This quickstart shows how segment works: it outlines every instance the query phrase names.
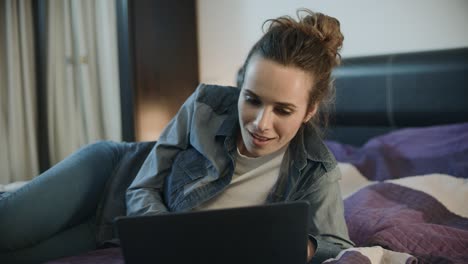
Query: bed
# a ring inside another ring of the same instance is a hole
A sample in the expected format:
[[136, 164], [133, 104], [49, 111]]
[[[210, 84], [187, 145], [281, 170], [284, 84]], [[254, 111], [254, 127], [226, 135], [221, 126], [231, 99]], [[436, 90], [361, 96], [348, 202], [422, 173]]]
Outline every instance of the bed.
[[[325, 263], [468, 263], [468, 205], [468, 154], [468, 48], [460, 49], [346, 59], [341, 67], [335, 72], [337, 92], [336, 110], [332, 113], [331, 126], [325, 138], [328, 146], [337, 158], [342, 174], [341, 187], [345, 205], [345, 215], [351, 238], [357, 246], [342, 252], [334, 259], [330, 259]], [[73, 257], [64, 258], [50, 263], [123, 263], [119, 248], [105, 248]]]
[[351, 238], [357, 247], [346, 251], [328, 263], [388, 263], [392, 260], [396, 263], [468, 263], [468, 164], [468, 49], [449, 50], [349, 59], [344, 61], [344, 66], [335, 72], [337, 92], [336, 112], [326, 142], [337, 158], [342, 174], [341, 186], [345, 204], [345, 215]]

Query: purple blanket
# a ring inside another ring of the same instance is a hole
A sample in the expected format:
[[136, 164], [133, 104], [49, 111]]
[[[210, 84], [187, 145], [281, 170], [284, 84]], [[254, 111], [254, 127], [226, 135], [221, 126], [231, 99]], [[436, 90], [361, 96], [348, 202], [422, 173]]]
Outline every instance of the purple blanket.
[[450, 212], [439, 202], [425, 193], [391, 183], [380, 183], [364, 188], [345, 200], [345, 215], [351, 238], [359, 248], [378, 245], [384, 248], [399, 252], [406, 252], [418, 258], [421, 263], [468, 263], [468, 219], [456, 215]]

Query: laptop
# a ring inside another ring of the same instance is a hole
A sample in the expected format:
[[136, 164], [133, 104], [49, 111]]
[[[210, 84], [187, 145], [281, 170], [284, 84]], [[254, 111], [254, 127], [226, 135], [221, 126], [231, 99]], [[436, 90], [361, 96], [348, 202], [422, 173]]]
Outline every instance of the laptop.
[[118, 236], [120, 240], [125, 263], [134, 264], [154, 263], [159, 264], [184, 264], [189, 263], [218, 264], [222, 263], [251, 264], [302, 264], [306, 263], [307, 245], [308, 202], [292, 202], [246, 207], [190, 212], [165, 214], [161, 215], [118, 217], [115, 221]]

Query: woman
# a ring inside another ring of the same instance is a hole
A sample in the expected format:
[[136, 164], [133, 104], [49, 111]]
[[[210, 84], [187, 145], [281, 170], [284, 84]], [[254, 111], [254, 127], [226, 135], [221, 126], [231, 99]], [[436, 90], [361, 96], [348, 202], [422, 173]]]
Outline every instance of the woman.
[[[296, 21], [288, 16], [272, 20], [269, 29], [250, 51], [238, 77], [238, 88], [207, 85], [202, 84], [186, 102], [164, 131], [126, 192], [127, 215], [157, 214], [172, 211], [202, 210], [277, 202], [304, 200], [310, 203], [310, 224], [308, 250], [308, 261], [318, 262], [337, 255], [340, 250], [351, 246], [343, 214], [343, 205], [338, 183], [340, 176], [335, 159], [323, 143], [315, 126], [323, 107], [333, 93], [330, 77], [333, 67], [339, 64], [339, 51], [343, 38], [337, 20], [322, 14], [305, 11], [307, 15]], [[95, 248], [97, 227], [93, 219], [101, 213], [96, 208], [108, 179], [109, 172], [115, 169], [122, 148], [116, 143], [105, 142], [93, 145], [74, 154], [35, 179], [30, 184], [0, 200], [0, 263], [32, 263]]]
[[343, 37], [337, 20], [325, 15], [308, 11], [298, 22], [286, 16], [271, 21], [269, 29], [250, 51], [239, 76], [239, 89], [202, 84], [185, 103], [163, 132], [126, 194], [128, 215], [158, 214], [170, 211], [200, 210], [252, 205], [265, 203], [302, 200], [308, 201], [310, 205], [310, 237], [308, 247], [308, 261], [315, 255], [318, 261], [336, 256], [340, 250], [351, 246], [343, 214], [343, 204], [338, 185], [340, 174], [333, 156], [322, 142], [312, 122], [316, 121], [320, 106], [332, 92], [330, 76], [333, 67], [339, 63], [338, 51], [342, 44]]

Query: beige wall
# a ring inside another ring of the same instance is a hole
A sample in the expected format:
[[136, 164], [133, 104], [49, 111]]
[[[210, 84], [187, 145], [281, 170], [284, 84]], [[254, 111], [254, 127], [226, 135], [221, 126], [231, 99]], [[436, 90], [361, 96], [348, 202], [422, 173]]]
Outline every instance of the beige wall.
[[453, 48], [460, 47], [468, 47], [468, 0], [395, 0], [387, 1], [365, 0], [254, 0], [198, 0], [198, 29], [200, 78], [201, 82], [233, 85], [235, 81], [235, 73], [242, 64], [249, 49], [261, 34], [261, 24], [267, 19], [287, 14], [294, 15], [297, 8], [304, 7], [334, 16], [340, 20], [345, 37], [345, 41], [342, 53], [343, 57], [348, 57]]

